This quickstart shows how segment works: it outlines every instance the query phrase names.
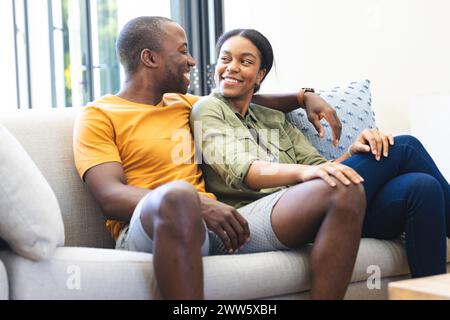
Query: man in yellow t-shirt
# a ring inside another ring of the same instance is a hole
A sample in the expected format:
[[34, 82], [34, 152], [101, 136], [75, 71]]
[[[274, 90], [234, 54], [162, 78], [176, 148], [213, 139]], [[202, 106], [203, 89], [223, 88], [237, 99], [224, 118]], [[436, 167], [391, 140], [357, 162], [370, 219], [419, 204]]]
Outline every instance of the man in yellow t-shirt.
[[[78, 171], [83, 178], [89, 169], [104, 163], [110, 163], [115, 166], [121, 165], [128, 185], [145, 189], [147, 192], [167, 183], [174, 181], [182, 180], [190, 184], [201, 194], [212, 199], [216, 199], [213, 194], [205, 192], [205, 186], [199, 166], [193, 162], [194, 148], [188, 120], [192, 105], [198, 98], [192, 95], [166, 94], [161, 102], [156, 105], [150, 105], [132, 102], [118, 96], [107, 95], [85, 107], [78, 119], [75, 128], [74, 141], [76, 165]], [[128, 221], [108, 220], [107, 225], [111, 232], [114, 239], [118, 239], [120, 232]], [[173, 154], [178, 150], [178, 154]]]
[[[245, 219], [232, 207], [216, 201], [214, 195], [205, 191], [205, 184], [199, 167], [194, 161], [194, 145], [189, 125], [189, 116], [192, 106], [199, 98], [186, 94], [189, 84], [189, 73], [195, 62], [188, 52], [185, 31], [170, 19], [159, 17], [139, 17], [128, 22], [121, 31], [117, 43], [117, 51], [126, 74], [126, 80], [122, 90], [116, 95], [107, 95], [87, 105], [77, 119], [74, 129], [74, 153], [77, 170], [98, 203], [108, 220], [107, 225], [116, 241], [116, 248], [153, 253], [155, 275], [163, 298], [172, 299], [203, 299], [203, 273], [201, 256], [209, 253], [209, 232], [216, 233], [230, 252], [236, 252], [250, 237], [248, 225]], [[330, 122], [336, 137], [340, 137], [340, 123], [334, 110], [318, 96], [311, 94], [306, 102], [308, 115], [314, 119], [315, 126], [323, 133], [319, 120], [324, 117]], [[297, 106], [297, 94], [282, 96], [268, 96], [259, 98], [258, 103], [284, 106]], [[286, 107], [285, 112], [295, 107]]]

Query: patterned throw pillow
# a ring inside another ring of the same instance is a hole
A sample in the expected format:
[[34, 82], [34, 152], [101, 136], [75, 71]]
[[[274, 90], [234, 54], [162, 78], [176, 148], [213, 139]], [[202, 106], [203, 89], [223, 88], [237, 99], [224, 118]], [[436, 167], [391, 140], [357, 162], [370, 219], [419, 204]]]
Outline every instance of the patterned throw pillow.
[[315, 128], [309, 121], [304, 110], [300, 109], [293, 111], [287, 115], [287, 119], [293, 123], [308, 139], [319, 152], [326, 158], [330, 160], [338, 158], [347, 151], [348, 147], [352, 144], [358, 135], [366, 128], [376, 128], [375, 115], [372, 109], [371, 102], [370, 81], [368, 80], [357, 82], [351, 82], [350, 84], [342, 86], [337, 86], [327, 90], [319, 90], [317, 93], [333, 107], [335, 108], [342, 124], [342, 132], [340, 141], [337, 147], [333, 146], [331, 128], [324, 118], [322, 121], [325, 131], [325, 137], [321, 139]]

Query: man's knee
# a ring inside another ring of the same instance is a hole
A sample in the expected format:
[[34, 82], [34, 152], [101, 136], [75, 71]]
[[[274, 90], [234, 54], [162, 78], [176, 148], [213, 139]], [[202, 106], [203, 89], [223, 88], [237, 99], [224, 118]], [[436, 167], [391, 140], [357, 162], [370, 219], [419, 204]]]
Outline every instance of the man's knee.
[[150, 195], [146, 197], [142, 206], [141, 221], [145, 230], [152, 233], [155, 228], [164, 229], [170, 229], [179, 234], [186, 233], [182, 230], [188, 230], [201, 223], [201, 215], [199, 197], [197, 192], [194, 187], [187, 183], [182, 181], [174, 181], [159, 187], [153, 191]]
[[175, 181], [166, 184], [160, 187], [158, 191], [158, 196], [161, 206], [168, 206], [172, 207], [185, 206], [189, 206], [193, 204], [199, 204], [199, 200], [198, 193], [194, 187], [188, 183], [181, 181]]

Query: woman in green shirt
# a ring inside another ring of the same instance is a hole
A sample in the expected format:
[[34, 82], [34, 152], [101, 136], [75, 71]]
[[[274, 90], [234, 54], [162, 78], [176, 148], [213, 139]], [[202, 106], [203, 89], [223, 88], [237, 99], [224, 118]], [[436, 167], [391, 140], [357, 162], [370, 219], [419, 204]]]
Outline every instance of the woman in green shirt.
[[[410, 136], [402, 136], [394, 138], [376, 130], [364, 130], [344, 156], [331, 162], [323, 158], [300, 132], [287, 121], [283, 113], [252, 104], [251, 99], [272, 67], [273, 53], [269, 41], [256, 30], [240, 29], [228, 32], [221, 36], [217, 45], [219, 56], [215, 73], [217, 88], [210, 96], [203, 98], [195, 105], [191, 114], [191, 122], [197, 147], [202, 153], [202, 167], [208, 191], [215, 193], [221, 201], [233, 205], [244, 218], [231, 216], [219, 217], [207, 227], [213, 231], [213, 254], [224, 254], [230, 247], [244, 253], [297, 248], [313, 241], [310, 259], [311, 281], [311, 298], [343, 298], [352, 274], [361, 235], [380, 238], [392, 238], [406, 231], [408, 259], [413, 277], [445, 272], [445, 215], [450, 206], [450, 187], [418, 140]], [[243, 231], [248, 222], [250, 237]]]
[[[287, 122], [283, 113], [255, 105], [250, 105], [252, 94], [270, 69], [270, 65], [262, 65], [261, 54], [256, 46], [248, 39], [240, 36], [233, 36], [222, 45], [216, 74], [219, 78], [218, 90], [210, 96], [203, 99], [194, 107], [191, 118], [194, 134], [201, 133], [201, 137], [194, 136], [207, 164], [202, 166], [207, 186], [222, 201], [236, 206], [240, 214], [246, 219], [250, 229], [250, 238], [248, 242], [242, 234], [243, 222], [234, 217], [225, 217], [215, 225], [207, 225], [220, 239], [214, 253], [226, 253], [227, 242], [232, 243], [233, 248], [241, 247], [239, 252], [244, 253], [297, 248], [313, 241], [311, 256], [311, 298], [343, 298], [351, 276], [358, 248], [365, 209], [364, 191], [361, 185], [362, 178], [351, 169], [337, 163], [329, 162], [319, 155], [300, 132]], [[334, 177], [328, 172], [335, 172]], [[268, 134], [264, 136], [264, 128]]]

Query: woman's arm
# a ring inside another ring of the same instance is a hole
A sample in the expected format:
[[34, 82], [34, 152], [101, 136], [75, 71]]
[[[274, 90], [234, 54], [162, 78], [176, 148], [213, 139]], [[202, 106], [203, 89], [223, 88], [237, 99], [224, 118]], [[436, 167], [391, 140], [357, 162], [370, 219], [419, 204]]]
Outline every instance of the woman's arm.
[[354, 170], [340, 163], [328, 162], [318, 165], [281, 164], [259, 161], [255, 161], [251, 165], [245, 178], [245, 182], [250, 188], [259, 190], [259, 189], [291, 185], [319, 178], [322, 179], [332, 187], [336, 186], [335, 179], [347, 186], [353, 183], [358, 184], [364, 181], [362, 177]]
[[314, 104], [314, 100], [318, 98], [321, 101], [325, 102], [325, 107], [329, 104], [319, 96], [313, 92], [305, 92], [303, 88], [297, 93], [277, 94], [273, 94], [253, 95], [252, 102], [262, 105], [287, 113], [293, 111], [298, 108], [302, 108], [306, 110], [308, 105]]
[[251, 165], [245, 178], [245, 183], [249, 188], [257, 190], [266, 188], [270, 188], [291, 185], [301, 182], [301, 172], [304, 166], [296, 164], [285, 164], [260, 161], [254, 161]]
[[342, 125], [336, 112], [325, 100], [315, 93], [308, 92], [304, 94], [304, 105], [300, 105], [298, 99], [298, 93], [282, 94], [274, 94], [254, 95], [252, 101], [257, 104], [261, 105], [287, 113], [292, 111], [300, 107], [304, 108], [307, 114], [308, 120], [313, 124], [322, 139], [324, 136], [324, 128], [320, 121], [323, 117], [329, 124], [332, 131], [334, 145], [336, 146], [339, 142], [342, 130]]
[[[304, 108], [304, 106], [299, 106], [297, 98], [297, 94], [291, 93], [286, 94], [268, 94], [254, 95], [251, 102], [261, 105], [287, 113], [295, 110], [299, 108]], [[308, 95], [313, 93], [307, 93]]]
[[359, 183], [361, 177], [352, 169], [343, 165], [338, 162], [334, 163], [329, 162], [322, 156], [317, 151], [298, 129], [285, 120], [283, 127], [285, 133], [291, 141], [295, 152], [296, 164], [284, 164], [259, 161], [254, 161], [248, 171], [245, 182], [251, 189], [258, 189], [291, 185], [315, 178], [321, 178], [328, 182], [331, 186], [334, 186], [329, 176], [334, 176], [340, 181], [345, 184], [349, 184], [350, 182]]

